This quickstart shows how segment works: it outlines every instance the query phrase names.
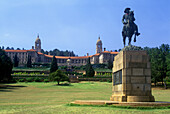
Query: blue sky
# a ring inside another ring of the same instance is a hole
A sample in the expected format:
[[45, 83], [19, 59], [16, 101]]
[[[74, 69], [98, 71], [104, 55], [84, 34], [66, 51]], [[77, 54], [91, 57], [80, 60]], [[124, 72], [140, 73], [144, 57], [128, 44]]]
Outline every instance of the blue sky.
[[139, 32], [142, 34], [137, 38], [137, 42], [131, 44], [143, 47], [147, 46], [150, 47], [154, 47], [159, 46], [164, 43], [166, 44], [170, 44], [170, 0], [0, 0], [0, 46], [10, 47], [30, 49], [34, 43], [38, 33], [42, 42], [42, 48], [45, 50], [51, 50], [56, 48], [62, 50], [69, 50], [73, 51], [80, 56], [84, 55], [88, 52], [90, 55], [95, 54], [96, 42], [100, 34], [101, 39], [103, 43], [103, 47], [106, 47], [106, 50], [113, 50], [123, 48], [123, 45], [121, 33], [123, 25], [121, 21], [124, 12], [123, 12], [126, 7], [130, 7], [134, 11], [136, 20], [135, 22], [139, 27]]

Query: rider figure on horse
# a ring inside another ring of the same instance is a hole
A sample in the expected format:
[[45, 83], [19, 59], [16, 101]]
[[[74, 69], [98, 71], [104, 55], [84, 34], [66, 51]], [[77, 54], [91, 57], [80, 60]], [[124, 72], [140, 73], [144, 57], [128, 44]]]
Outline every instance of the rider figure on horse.
[[138, 27], [137, 26], [134, 22], [135, 20], [133, 11], [130, 11], [130, 8], [126, 8], [124, 11], [125, 14], [123, 15], [122, 22], [124, 24], [123, 28], [122, 33], [124, 44], [125, 47], [125, 40], [126, 36], [129, 37], [129, 44], [130, 44], [132, 35], [135, 34], [135, 37], [134, 42], [136, 42], [136, 36], [139, 36], [140, 34], [138, 31]]

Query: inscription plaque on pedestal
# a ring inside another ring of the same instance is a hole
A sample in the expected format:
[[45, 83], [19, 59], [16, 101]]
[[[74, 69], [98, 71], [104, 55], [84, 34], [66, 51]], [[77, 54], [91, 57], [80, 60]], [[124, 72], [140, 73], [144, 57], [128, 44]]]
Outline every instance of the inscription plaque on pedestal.
[[113, 85], [123, 84], [122, 83], [122, 70], [118, 71], [113, 74], [113, 81], [114, 79]]

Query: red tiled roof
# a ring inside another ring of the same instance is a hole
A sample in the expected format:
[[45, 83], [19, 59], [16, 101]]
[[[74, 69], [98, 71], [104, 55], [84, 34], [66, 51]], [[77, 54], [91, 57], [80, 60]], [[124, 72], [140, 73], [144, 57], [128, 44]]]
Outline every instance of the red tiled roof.
[[31, 49], [29, 50], [3, 50], [6, 52], [22, 52], [33, 51], [37, 51], [32, 49]]
[[27, 52], [29, 50], [3, 50], [6, 52]]
[[81, 56], [79, 57], [69, 57], [72, 59], [85, 59], [91, 57], [93, 56]]
[[6, 52], [24, 52], [33, 51], [37, 51], [33, 49], [29, 49], [31, 50], [3, 50]]
[[114, 54], [118, 54], [120, 52], [114, 52], [108, 51], [104, 51], [100, 53], [107, 53]]
[[111, 52], [111, 54], [118, 54], [120, 52]]
[[43, 55], [43, 53], [39, 52], [37, 52], [38, 54]]
[[[55, 56], [55, 58], [60, 59], [70, 59], [68, 58], [73, 59], [85, 59], [89, 57], [93, 57], [91, 56], [86, 56], [74, 57], [62, 56]], [[52, 58], [53, 56], [52, 55], [48, 55], [44, 54], [47, 58], [48, 57]]]
[[63, 56], [55, 56], [55, 58], [62, 59], [69, 59], [71, 57]]
[[53, 56], [52, 55], [48, 55], [44, 54], [47, 58], [48, 57], [52, 58]]
[[33, 49], [29, 49], [31, 50], [26, 50], [29, 51], [37, 51]]
[[110, 51], [102, 51], [104, 52], [100, 52], [103, 53], [110, 53]]
[[92, 56], [99, 56], [101, 54], [99, 53], [96, 54]]

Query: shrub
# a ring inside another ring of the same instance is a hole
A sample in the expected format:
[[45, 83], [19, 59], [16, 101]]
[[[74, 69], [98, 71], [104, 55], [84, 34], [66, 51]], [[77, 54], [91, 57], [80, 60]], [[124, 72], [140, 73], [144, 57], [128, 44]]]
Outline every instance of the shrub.
[[22, 79], [17, 80], [20, 82], [24, 82], [26, 80]]
[[107, 82], [110, 83], [113, 81], [111, 79], [107, 79]]
[[44, 79], [44, 82], [49, 82], [49, 79]]
[[12, 83], [16, 83], [18, 81], [15, 79], [13, 79], [8, 82]]
[[101, 79], [100, 82], [105, 82], [106, 80], [105, 79]]
[[33, 82], [34, 81], [33, 78], [26, 78], [26, 81], [29, 82]]
[[68, 81], [68, 77], [60, 70], [55, 71], [57, 72], [50, 73], [49, 78], [50, 81], [57, 81], [58, 82], [58, 86], [61, 81]]
[[41, 78], [36, 77], [34, 80], [36, 82], [41, 82]]

